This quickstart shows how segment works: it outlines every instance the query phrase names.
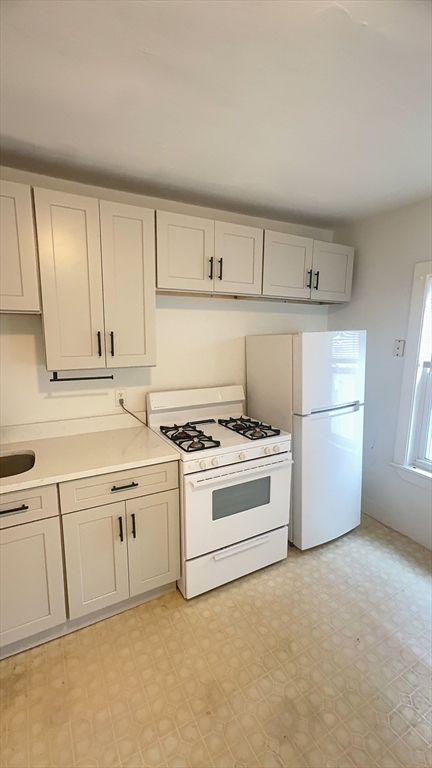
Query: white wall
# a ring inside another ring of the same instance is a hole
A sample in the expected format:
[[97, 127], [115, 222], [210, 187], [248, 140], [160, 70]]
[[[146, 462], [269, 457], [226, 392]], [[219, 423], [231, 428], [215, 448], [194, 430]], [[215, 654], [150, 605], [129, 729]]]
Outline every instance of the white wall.
[[368, 334], [366, 380], [364, 458], [363, 511], [375, 517], [384, 523], [431, 548], [431, 497], [429, 491], [402, 479], [390, 464], [394, 457], [394, 453], [404, 359], [392, 356], [394, 339], [406, 339], [414, 266], [417, 262], [428, 261], [431, 253], [431, 200], [421, 202], [359, 221], [334, 233], [335, 242], [352, 245], [356, 250], [356, 258], [352, 302], [345, 307], [329, 307], [329, 329], [366, 329]]
[[[114, 370], [114, 382], [50, 383], [44, 362], [40, 316], [3, 315], [1, 319], [0, 351], [1, 367], [0, 389], [2, 422], [4, 426], [42, 422], [118, 413], [114, 400], [114, 388], [126, 388], [126, 406], [133, 410], [142, 411], [145, 407], [144, 393], [150, 389], [183, 388], [238, 383], [245, 384], [245, 335], [250, 334], [279, 333], [303, 330], [326, 330], [328, 309], [323, 306], [314, 306], [258, 301], [240, 301], [212, 298], [194, 298], [178, 296], [158, 296], [156, 317], [158, 362], [156, 367]], [[100, 375], [100, 371], [88, 371], [84, 375]]]

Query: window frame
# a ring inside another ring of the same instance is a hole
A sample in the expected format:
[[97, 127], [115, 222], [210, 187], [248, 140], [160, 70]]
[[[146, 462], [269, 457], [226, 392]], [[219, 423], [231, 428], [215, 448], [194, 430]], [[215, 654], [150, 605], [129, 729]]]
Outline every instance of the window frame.
[[405, 357], [396, 441], [394, 465], [403, 472], [401, 476], [416, 483], [416, 477], [407, 478], [405, 472], [412, 472], [418, 476], [418, 484], [429, 487], [432, 480], [432, 463], [420, 457], [421, 450], [426, 444], [427, 422], [427, 395], [430, 390], [431, 371], [430, 366], [419, 386], [417, 384], [418, 368], [418, 361], [425, 308], [427, 295], [426, 290], [432, 275], [432, 263], [428, 261], [415, 264], [408, 330], [405, 348]]
[[424, 363], [420, 381], [418, 385], [418, 395], [413, 414], [411, 433], [410, 455], [410, 464], [423, 470], [432, 473], [432, 461], [426, 458], [427, 439], [430, 427], [431, 413], [431, 362]]

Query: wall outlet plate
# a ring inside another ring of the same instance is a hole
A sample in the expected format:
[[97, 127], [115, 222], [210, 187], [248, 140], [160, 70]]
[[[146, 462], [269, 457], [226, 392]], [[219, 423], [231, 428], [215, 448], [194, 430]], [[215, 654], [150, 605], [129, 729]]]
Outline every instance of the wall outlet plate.
[[115, 402], [117, 407], [121, 407], [120, 402], [121, 398], [123, 400], [123, 404], [126, 405], [126, 401], [125, 390], [121, 389], [116, 389], [115, 392]]
[[404, 354], [405, 340], [397, 339], [394, 341], [393, 355], [396, 356], [402, 357]]

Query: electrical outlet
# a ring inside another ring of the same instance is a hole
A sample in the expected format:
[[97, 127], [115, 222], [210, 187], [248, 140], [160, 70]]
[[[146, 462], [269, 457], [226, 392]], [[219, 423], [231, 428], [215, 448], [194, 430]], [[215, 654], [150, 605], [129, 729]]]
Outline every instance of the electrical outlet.
[[115, 402], [117, 407], [121, 407], [120, 402], [121, 398], [123, 401], [123, 405], [126, 405], [125, 392], [125, 390], [121, 389], [116, 389], [115, 392]]
[[402, 357], [404, 354], [405, 340], [398, 339], [394, 341], [393, 356], [397, 356]]

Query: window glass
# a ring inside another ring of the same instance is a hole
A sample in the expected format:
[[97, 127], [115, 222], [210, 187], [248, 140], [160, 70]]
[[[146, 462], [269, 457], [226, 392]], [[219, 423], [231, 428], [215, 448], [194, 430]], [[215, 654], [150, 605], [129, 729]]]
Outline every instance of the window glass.
[[213, 491], [212, 498], [212, 519], [216, 520], [242, 512], [250, 509], [269, 504], [270, 500], [270, 476], [222, 488]]

